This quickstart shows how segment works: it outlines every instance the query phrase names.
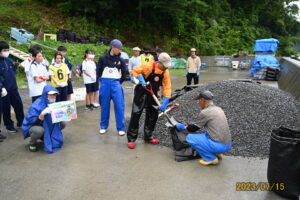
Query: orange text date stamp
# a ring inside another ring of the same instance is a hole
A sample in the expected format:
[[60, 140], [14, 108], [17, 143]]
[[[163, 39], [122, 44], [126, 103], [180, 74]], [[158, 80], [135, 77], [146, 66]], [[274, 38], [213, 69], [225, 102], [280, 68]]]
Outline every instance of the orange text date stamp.
[[285, 184], [283, 183], [277, 183], [261, 182], [255, 183], [257, 182], [236, 182], [236, 191], [256, 191], [260, 190], [261, 191], [283, 191], [285, 188]]

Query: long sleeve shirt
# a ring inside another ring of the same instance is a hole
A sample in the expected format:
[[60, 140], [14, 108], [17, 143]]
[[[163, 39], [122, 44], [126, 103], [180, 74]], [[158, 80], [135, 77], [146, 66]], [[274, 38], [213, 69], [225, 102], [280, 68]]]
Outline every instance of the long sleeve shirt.
[[198, 125], [205, 128], [210, 138], [215, 141], [220, 142], [224, 144], [228, 144], [231, 140], [231, 136], [227, 119], [223, 110], [219, 107], [213, 104], [210, 104], [200, 112], [199, 117], [197, 121], [197, 125]]
[[187, 69], [189, 73], [196, 73], [198, 69], [199, 70], [200, 70], [201, 64], [200, 56], [199, 58], [198, 56], [192, 57], [190, 56], [187, 60], [186, 67], [186, 71]]
[[[161, 70], [157, 67], [155, 67], [155, 69], [154, 73], [156, 74], [160, 74], [164, 73], [162, 81], [163, 91], [164, 98], [165, 97], [171, 98], [171, 83], [169, 71], [168, 69], [164, 71]], [[141, 73], [143, 75], [145, 79], [152, 73], [153, 68], [153, 63], [148, 63], [148, 64], [141, 65], [132, 70], [130, 74], [137, 78]], [[158, 63], [154, 63], [156, 66], [157, 64]]]

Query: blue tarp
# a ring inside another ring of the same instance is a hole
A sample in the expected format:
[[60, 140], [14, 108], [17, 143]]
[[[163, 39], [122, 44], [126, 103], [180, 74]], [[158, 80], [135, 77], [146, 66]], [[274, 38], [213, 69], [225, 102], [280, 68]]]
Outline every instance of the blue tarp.
[[260, 56], [256, 56], [252, 62], [252, 67], [249, 72], [250, 72], [251, 75], [253, 75], [257, 72], [264, 68], [269, 67], [277, 67], [279, 69], [280, 64], [279, 63], [277, 59], [274, 56], [270, 55], [262, 55]]
[[271, 38], [269, 39], [267, 39], [255, 40], [254, 49], [255, 52], [260, 51], [270, 51], [275, 52], [277, 49], [277, 45], [278, 47], [279, 41], [277, 39]]
[[266, 55], [262, 56], [256, 56], [252, 62], [252, 66], [257, 67], [266, 67], [270, 66], [277, 67], [280, 65], [278, 61], [274, 56], [269, 55]]

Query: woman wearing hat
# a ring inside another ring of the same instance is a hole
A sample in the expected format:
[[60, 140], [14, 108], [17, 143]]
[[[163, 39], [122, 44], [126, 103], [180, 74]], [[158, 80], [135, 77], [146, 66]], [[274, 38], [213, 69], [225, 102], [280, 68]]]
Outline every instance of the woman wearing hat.
[[192, 80], [194, 80], [194, 84], [196, 85], [197, 83], [198, 85], [200, 72], [201, 62], [200, 57], [196, 56], [196, 50], [195, 48], [191, 48], [190, 53], [191, 51], [191, 56], [187, 59], [186, 68], [187, 85], [191, 85]]

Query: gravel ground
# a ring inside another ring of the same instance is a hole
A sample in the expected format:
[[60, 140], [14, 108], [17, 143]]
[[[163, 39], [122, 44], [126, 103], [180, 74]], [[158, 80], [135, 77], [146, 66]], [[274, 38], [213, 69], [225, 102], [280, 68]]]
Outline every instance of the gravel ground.
[[[179, 121], [185, 123], [197, 122], [197, 118], [198, 114], [201, 110], [198, 104], [194, 99], [202, 90], [207, 89], [213, 92], [215, 96], [214, 103], [223, 108], [228, 120], [232, 136], [233, 147], [226, 155], [249, 157], [258, 157], [265, 158], [269, 156], [270, 137], [271, 131], [281, 126], [294, 129], [300, 129], [300, 103], [294, 100], [294, 98], [288, 93], [272, 87], [253, 82], [229, 81], [219, 81], [202, 85], [195, 89], [178, 98], [172, 102], [182, 104], [179, 108], [170, 112], [169, 115], [174, 117]], [[165, 117], [161, 117], [158, 121], [154, 132], [154, 136], [161, 140], [161, 145], [171, 147], [171, 139], [169, 134], [165, 125], [167, 121]], [[140, 121], [144, 121], [144, 116], [142, 116]]]

